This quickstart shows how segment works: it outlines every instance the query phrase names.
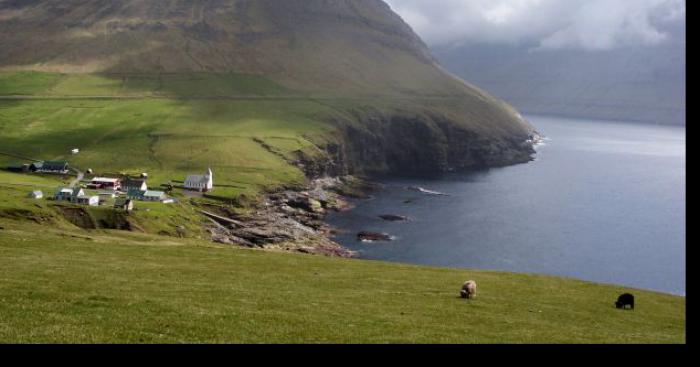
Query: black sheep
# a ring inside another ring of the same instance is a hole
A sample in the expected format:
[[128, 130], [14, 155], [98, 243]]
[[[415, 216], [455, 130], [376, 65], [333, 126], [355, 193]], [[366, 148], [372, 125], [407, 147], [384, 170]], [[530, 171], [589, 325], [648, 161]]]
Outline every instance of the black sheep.
[[619, 309], [623, 309], [628, 305], [630, 306], [633, 311], [634, 307], [634, 297], [632, 294], [626, 293], [619, 296], [617, 302], [615, 302], [616, 307]]

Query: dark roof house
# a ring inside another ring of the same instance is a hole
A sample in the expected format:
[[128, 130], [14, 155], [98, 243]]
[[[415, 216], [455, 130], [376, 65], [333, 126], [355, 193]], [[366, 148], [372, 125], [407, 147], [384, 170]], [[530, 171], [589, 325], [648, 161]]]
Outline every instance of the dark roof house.
[[30, 165], [30, 170], [35, 172], [41, 170], [43, 167], [44, 162], [42, 161], [38, 161], [40, 162], [35, 162]]
[[33, 171], [46, 172], [55, 172], [64, 173], [68, 171], [68, 161], [44, 161], [42, 162], [36, 162], [32, 164], [31, 168]]
[[143, 196], [146, 191], [143, 191], [137, 188], [131, 188], [127, 190], [127, 195], [126, 193], [127, 198], [132, 199], [142, 200]]
[[133, 189], [141, 191], [147, 191], [148, 188], [146, 183], [146, 179], [126, 178], [122, 183], [122, 189], [127, 192]]

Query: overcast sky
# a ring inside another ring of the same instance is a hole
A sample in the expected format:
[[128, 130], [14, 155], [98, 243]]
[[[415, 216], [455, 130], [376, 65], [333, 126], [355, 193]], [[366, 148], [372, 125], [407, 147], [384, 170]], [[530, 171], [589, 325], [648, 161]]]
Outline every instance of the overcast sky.
[[606, 50], [629, 45], [655, 45], [674, 37], [667, 29], [685, 24], [685, 0], [385, 0], [397, 11], [430, 46], [440, 46], [473, 42], [513, 44], [528, 44], [534, 48], [551, 49], [568, 48], [594, 50]]

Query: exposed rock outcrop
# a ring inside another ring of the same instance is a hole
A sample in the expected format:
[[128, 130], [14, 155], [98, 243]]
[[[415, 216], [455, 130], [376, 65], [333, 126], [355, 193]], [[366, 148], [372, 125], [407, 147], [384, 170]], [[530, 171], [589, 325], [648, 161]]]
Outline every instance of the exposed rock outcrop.
[[400, 215], [387, 214], [385, 215], [381, 215], [378, 217], [386, 221], [391, 221], [395, 222], [408, 221], [409, 219], [408, 217]]
[[414, 117], [403, 117], [399, 115], [388, 117], [369, 117], [359, 115], [354, 117], [364, 126], [359, 128], [357, 123], [334, 122], [341, 134], [319, 148], [326, 154], [311, 157], [297, 151], [296, 159], [292, 162], [302, 169], [309, 177], [386, 174], [415, 175], [433, 175], [448, 172], [502, 166], [530, 162], [535, 154], [534, 144], [539, 136], [535, 130], [512, 131], [493, 135], [486, 135], [473, 131], [474, 126], [464, 126], [460, 122], [424, 116]]
[[210, 208], [204, 213], [212, 220], [212, 224], [208, 229], [213, 241], [224, 244], [233, 244], [256, 248], [275, 250], [291, 251], [340, 257], [354, 257], [353, 252], [327, 238], [333, 229], [323, 222], [326, 212], [343, 210], [348, 207], [347, 202], [335, 191], [358, 181], [352, 178], [325, 178], [313, 180], [306, 191], [287, 190], [267, 195], [261, 203], [248, 212], [241, 214], [233, 213], [229, 211], [219, 214], [211, 213], [216, 208]]
[[367, 231], [363, 231], [357, 234], [357, 236], [358, 240], [370, 242], [381, 241], [392, 241], [393, 238], [389, 234], [385, 233], [373, 232]]

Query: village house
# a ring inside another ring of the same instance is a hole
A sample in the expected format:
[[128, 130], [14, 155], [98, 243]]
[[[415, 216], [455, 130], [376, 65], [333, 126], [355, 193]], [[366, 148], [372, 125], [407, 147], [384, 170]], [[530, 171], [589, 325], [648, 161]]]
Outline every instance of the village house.
[[209, 168], [207, 173], [203, 175], [190, 175], [185, 179], [184, 186], [185, 189], [197, 191], [202, 192], [207, 192], [213, 190], [213, 174], [211, 169]]
[[69, 188], [61, 187], [55, 192], [54, 199], [57, 201], [75, 201], [76, 198], [80, 196], [85, 196], [85, 193], [83, 189], [78, 187], [74, 188]]
[[127, 198], [129, 199], [142, 201], [157, 202], [166, 200], [167, 196], [166, 196], [165, 192], [152, 190], [141, 191], [136, 189], [132, 189], [127, 192]]
[[68, 201], [72, 198], [73, 190], [69, 188], [59, 188], [56, 192], [53, 198], [57, 201]]
[[35, 162], [30, 165], [30, 170], [34, 172], [53, 173], [57, 173], [64, 174], [68, 173], [68, 162], [64, 161], [41, 161], [39, 162]]
[[128, 192], [134, 190], [144, 192], [148, 190], [148, 187], [145, 179], [126, 178], [121, 185], [121, 190]]
[[116, 178], [94, 177], [91, 181], [86, 187], [93, 189], [98, 189], [113, 190], [115, 191], [121, 189], [121, 180]]
[[160, 191], [159, 191], [147, 190], [149, 191], [144, 192], [142, 196], [141, 200], [155, 202], [164, 200], [166, 197], [164, 192]]

